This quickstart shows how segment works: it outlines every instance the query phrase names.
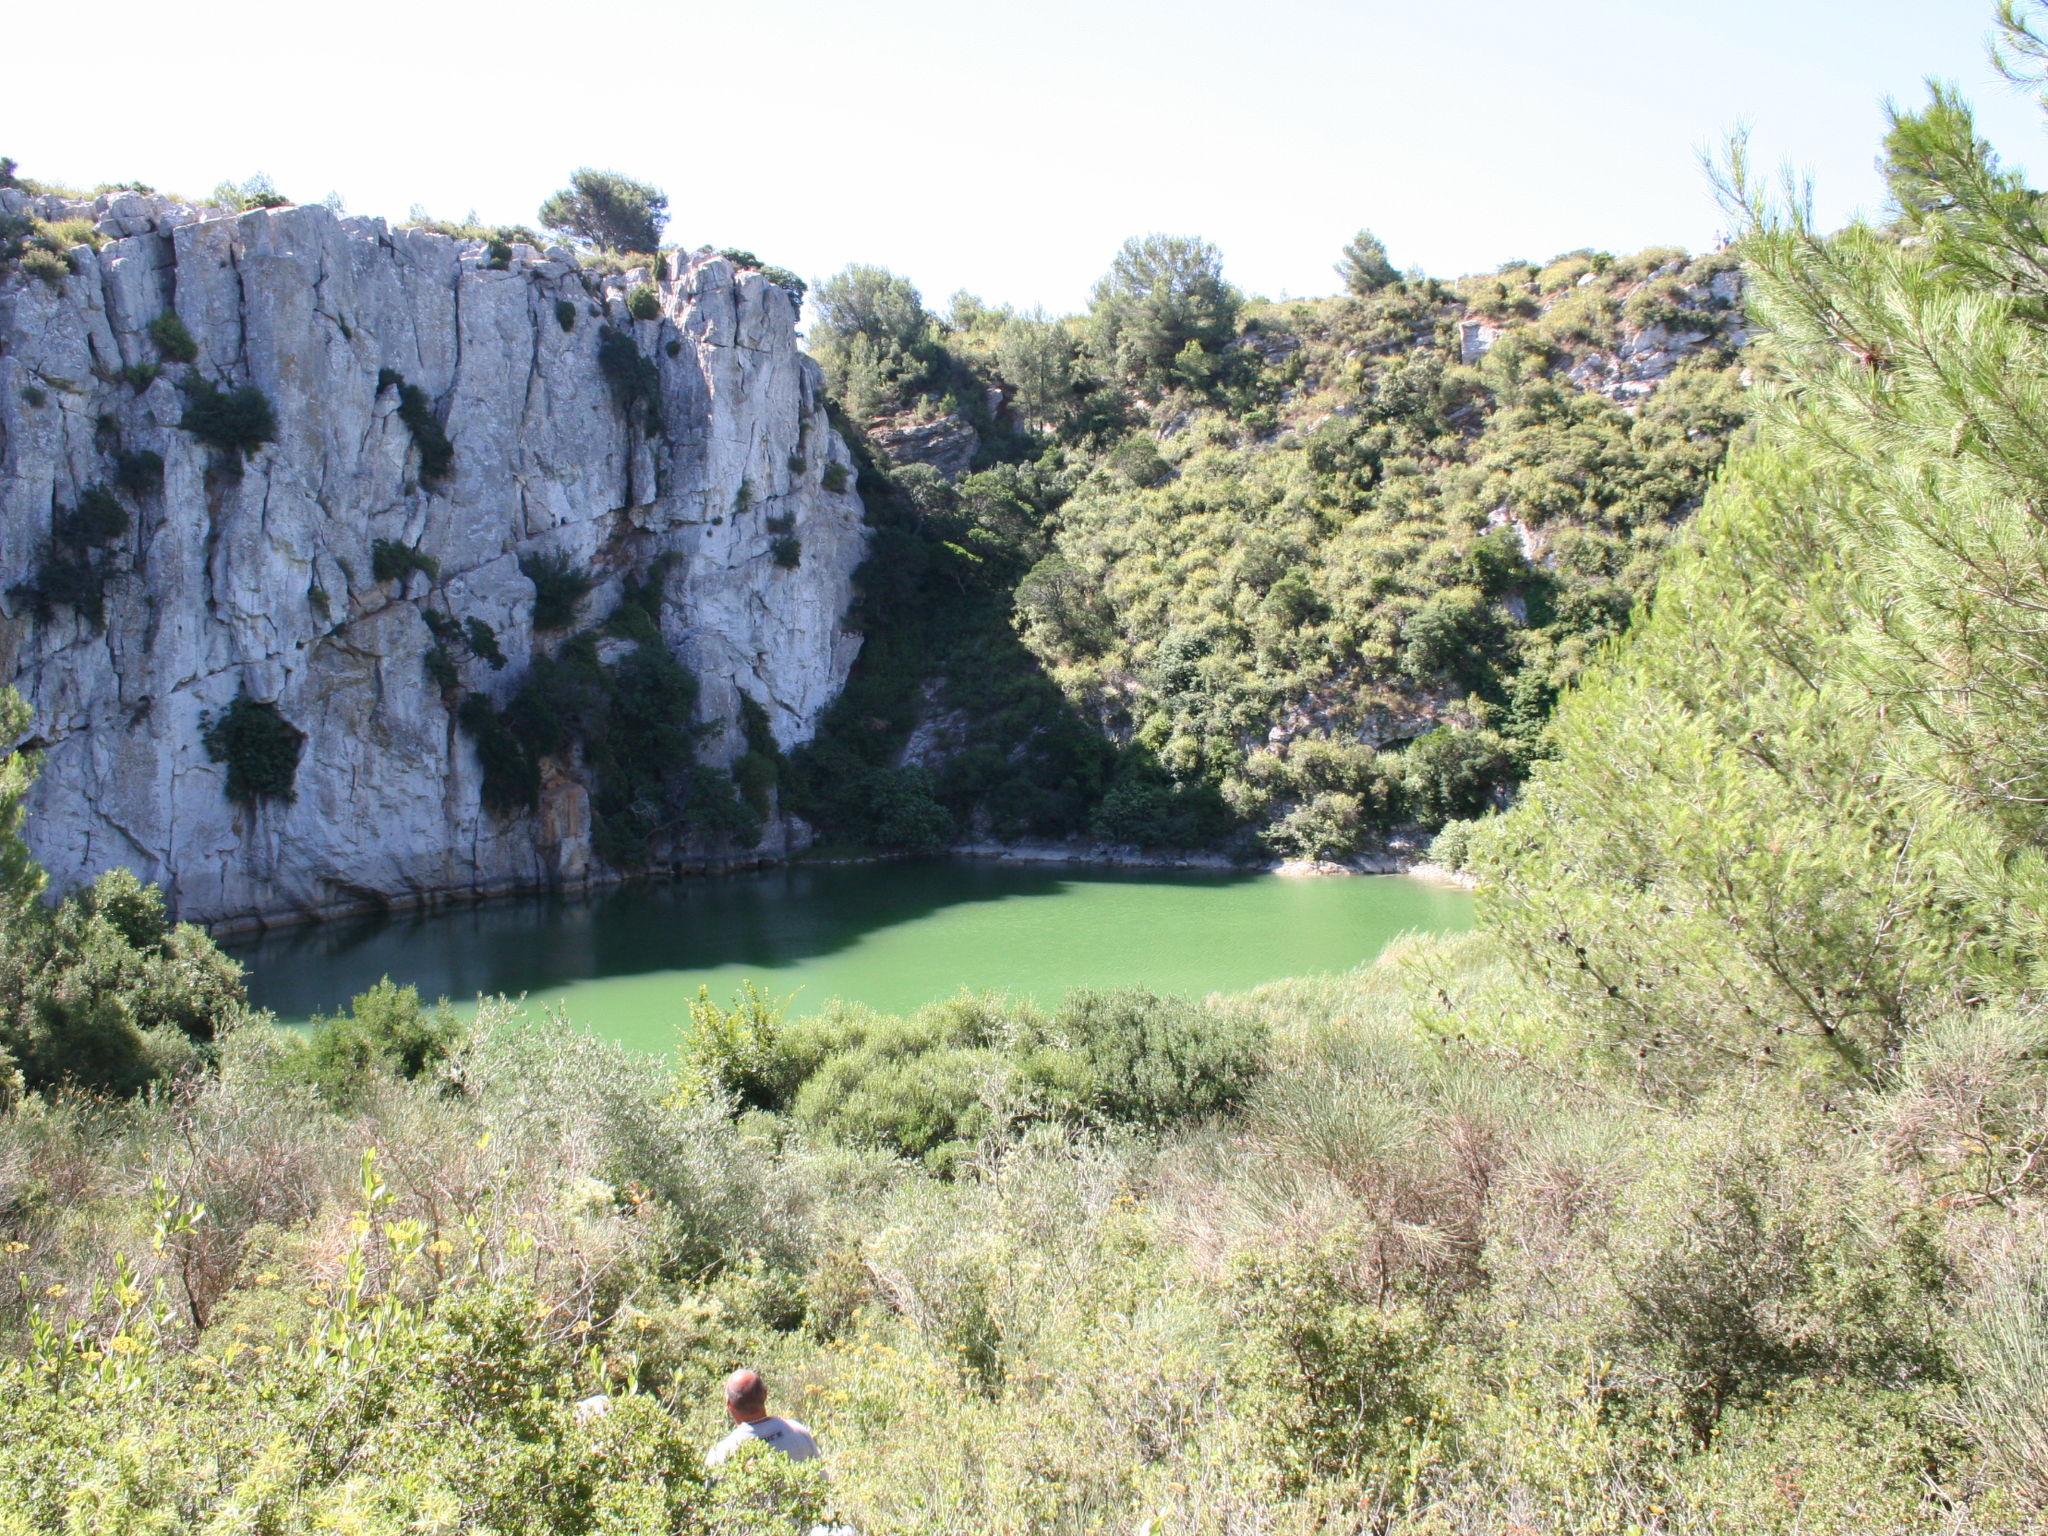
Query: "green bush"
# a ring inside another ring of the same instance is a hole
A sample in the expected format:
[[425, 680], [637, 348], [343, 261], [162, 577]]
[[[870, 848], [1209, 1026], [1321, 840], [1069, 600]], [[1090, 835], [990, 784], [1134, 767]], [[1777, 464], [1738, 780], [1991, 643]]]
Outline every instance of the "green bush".
[[57, 514], [54, 526], [56, 538], [63, 543], [84, 546], [102, 546], [117, 540], [129, 531], [132, 519], [111, 489], [99, 483], [83, 487], [72, 509]]
[[1266, 1027], [1248, 1015], [1211, 1008], [1199, 1002], [1127, 989], [1071, 992], [1022, 1056], [1021, 1077], [1051, 1103], [1070, 1113], [1157, 1130], [1182, 1122], [1216, 1117], [1241, 1105], [1261, 1069]]
[[685, 1091], [696, 1092], [709, 1087], [729, 1097], [736, 1109], [785, 1109], [799, 1084], [796, 1067], [782, 1046], [785, 1006], [747, 981], [728, 1008], [721, 1008], [701, 985], [689, 1009], [690, 1025], [683, 1038], [680, 1082]]
[[637, 321], [658, 320], [661, 315], [660, 298], [657, 290], [650, 285], [642, 284], [632, 288], [627, 296], [626, 307], [631, 318]]
[[822, 473], [820, 482], [823, 489], [829, 493], [837, 494], [846, 490], [850, 482], [850, 478], [844, 465], [834, 462], [826, 465]]
[[613, 326], [607, 326], [599, 333], [598, 362], [614, 403], [630, 425], [638, 421], [649, 432], [659, 431], [661, 423], [660, 373], [652, 360], [643, 355], [629, 333]]
[[883, 1148], [948, 1175], [972, 1155], [994, 1123], [986, 1096], [1007, 1071], [1001, 1046], [1011, 1028], [1005, 1012], [992, 1002], [965, 997], [921, 1008], [907, 1017], [886, 1016], [858, 1006], [839, 1005], [788, 1026], [783, 1035], [781, 1070], [800, 1080], [789, 1107], [797, 1120], [818, 1132], [857, 1146]]
[[459, 689], [461, 681], [458, 664], [447, 646], [437, 643], [423, 654], [423, 667], [430, 680], [443, 695], [451, 695]]
[[380, 371], [378, 389], [397, 387], [399, 398], [398, 416], [410, 433], [420, 457], [420, 473], [422, 481], [443, 480], [453, 469], [454, 447], [424, 390], [406, 382], [401, 374], [387, 368]]
[[596, 584], [594, 577], [576, 567], [567, 554], [544, 552], [521, 556], [518, 569], [534, 587], [532, 622], [536, 631], [555, 631], [569, 628], [575, 623], [582, 600]]
[[555, 308], [555, 316], [561, 330], [566, 333], [573, 331], [577, 316], [577, 307], [575, 303], [566, 299], [556, 301]]
[[512, 816], [535, 808], [539, 795], [539, 765], [487, 696], [472, 692], [463, 699], [457, 711], [458, 722], [475, 747], [482, 772], [480, 798], [485, 807], [500, 816]]
[[141, 496], [155, 493], [161, 490], [164, 476], [164, 462], [161, 455], [151, 450], [134, 450], [117, 453], [115, 461], [115, 482], [119, 489], [132, 496]]
[[254, 807], [266, 800], [293, 800], [296, 771], [307, 738], [281, 714], [274, 702], [255, 700], [243, 687], [225, 711], [202, 718], [202, 740], [211, 760], [227, 765], [225, 794], [234, 803]]
[[472, 616], [464, 621], [463, 630], [464, 639], [471, 653], [483, 661], [494, 671], [503, 670], [507, 662], [493, 629], [486, 621]]
[[393, 540], [378, 539], [373, 541], [371, 566], [373, 579], [379, 583], [402, 582], [415, 572], [424, 574], [431, 583], [439, 578], [438, 561], [417, 547]]
[[61, 254], [41, 249], [29, 249], [19, 259], [20, 269], [27, 275], [37, 278], [53, 286], [61, 286], [73, 272], [69, 258]]
[[353, 998], [348, 1014], [316, 1017], [303, 1041], [303, 1054], [297, 1070], [330, 1103], [343, 1109], [358, 1103], [379, 1077], [415, 1078], [439, 1068], [463, 1042], [467, 1028], [444, 999], [431, 1010], [422, 1006], [416, 986], [397, 987], [387, 975], [373, 988]]
[[1454, 872], [1463, 871], [1467, 866], [1475, 833], [1479, 831], [1486, 818], [1475, 820], [1455, 820], [1447, 822], [1436, 834], [1430, 844], [1427, 857], [1430, 863]]
[[793, 569], [800, 564], [802, 547], [801, 540], [792, 533], [780, 533], [771, 538], [770, 551], [774, 563], [778, 568]]
[[198, 345], [176, 311], [164, 311], [148, 323], [148, 334], [159, 353], [166, 361], [174, 363], [192, 363], [198, 359]]
[[[90, 1089], [128, 1093], [194, 1064], [194, 1043], [205, 1043], [240, 1017], [245, 1000], [239, 965], [223, 956], [201, 929], [168, 921], [161, 892], [124, 869], [112, 869], [51, 908], [33, 900], [43, 878], [13, 830], [35, 766], [31, 753], [0, 760], [0, 938], [0, 1102], [10, 1098], [15, 1085], [45, 1093], [67, 1083]], [[11, 740], [27, 722], [26, 710], [6, 713], [13, 694], [0, 694], [0, 717]]]
[[1490, 808], [1497, 787], [1511, 772], [1514, 760], [1512, 747], [1494, 730], [1443, 725], [1417, 738], [1400, 756], [1402, 798], [1411, 817], [1425, 826], [1439, 826], [1448, 820], [1473, 818]]
[[54, 515], [50, 541], [32, 579], [13, 588], [12, 595], [26, 603], [45, 622], [61, 607], [70, 608], [96, 629], [105, 628], [105, 585], [110, 574], [106, 549], [130, 530], [131, 517], [110, 488], [96, 484], [82, 488], [72, 508], [59, 508]]
[[263, 445], [275, 440], [277, 428], [276, 417], [268, 399], [252, 385], [224, 391], [205, 379], [195, 376], [180, 381], [188, 400], [179, 426], [214, 448], [246, 458], [253, 455]]

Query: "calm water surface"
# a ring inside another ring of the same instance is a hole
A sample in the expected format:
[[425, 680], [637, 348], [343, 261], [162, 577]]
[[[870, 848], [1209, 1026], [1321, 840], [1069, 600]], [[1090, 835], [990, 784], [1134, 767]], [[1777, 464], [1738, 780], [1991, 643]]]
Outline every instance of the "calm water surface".
[[665, 1049], [700, 984], [722, 999], [749, 978], [808, 1013], [836, 996], [899, 1012], [970, 987], [1053, 1004], [1069, 988], [1135, 985], [1182, 995], [1243, 988], [1285, 976], [1348, 968], [1373, 958], [1389, 940], [1408, 930], [1459, 931], [1471, 925], [1471, 898], [1461, 891], [1403, 877], [1293, 879], [1277, 876], [1042, 867], [958, 860], [789, 868], [737, 876], [626, 888], [587, 898], [508, 901], [431, 916], [326, 924], [223, 945], [249, 966], [252, 999], [289, 1022], [336, 1009], [384, 975], [460, 1002], [501, 993], [559, 1007], [579, 1024], [638, 1048]]

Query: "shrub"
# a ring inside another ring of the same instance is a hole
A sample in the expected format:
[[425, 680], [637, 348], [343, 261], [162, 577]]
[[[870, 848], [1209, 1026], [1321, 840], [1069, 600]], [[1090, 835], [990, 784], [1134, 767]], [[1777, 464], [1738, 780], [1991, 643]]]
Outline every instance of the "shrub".
[[487, 268], [491, 270], [507, 270], [514, 254], [512, 245], [501, 236], [493, 236], [487, 243], [485, 255]]
[[431, 1009], [423, 1008], [416, 986], [397, 987], [387, 975], [373, 988], [353, 998], [348, 1014], [315, 1018], [305, 1041], [298, 1070], [331, 1104], [345, 1108], [356, 1104], [379, 1076], [417, 1078], [444, 1063], [462, 1043], [467, 1030], [445, 999]]
[[435, 412], [431, 401], [423, 389], [404, 381], [403, 376], [386, 368], [379, 373], [379, 390], [396, 385], [399, 397], [398, 415], [410, 433], [420, 457], [420, 474], [423, 481], [444, 479], [451, 472], [454, 453], [453, 445]]
[[460, 673], [454, 657], [445, 645], [436, 643], [423, 654], [423, 666], [429, 678], [443, 695], [453, 694], [460, 686]]
[[1158, 1130], [1182, 1121], [1211, 1118], [1240, 1105], [1260, 1071], [1266, 1033], [1264, 1025], [1248, 1014], [1213, 1008], [1192, 1000], [1159, 996], [1139, 988], [1107, 992], [1071, 992], [1022, 1058], [1021, 1076], [1051, 1102], [1071, 1113]]
[[566, 299], [556, 301], [555, 308], [555, 316], [561, 330], [566, 333], [573, 331], [577, 316], [577, 307], [575, 303]]
[[626, 301], [627, 312], [635, 321], [649, 321], [658, 319], [662, 316], [658, 291], [650, 285], [643, 284], [632, 287]]
[[129, 531], [131, 516], [107, 486], [94, 484], [82, 489], [73, 508], [59, 509], [53, 516], [51, 539], [33, 579], [12, 589], [12, 595], [28, 603], [39, 618], [47, 622], [59, 606], [69, 608], [98, 630], [105, 626], [105, 584], [109, 574], [104, 549]]
[[485, 661], [493, 671], [503, 670], [508, 663], [491, 625], [481, 619], [473, 616], [465, 620], [463, 627], [464, 638], [472, 654]]
[[630, 334], [613, 326], [606, 326], [599, 335], [598, 362], [615, 404], [630, 426], [638, 419], [650, 433], [660, 429], [660, 377], [655, 364], [642, 354]]
[[70, 260], [64, 255], [38, 248], [26, 251], [19, 259], [20, 270], [53, 286], [61, 286], [73, 272]]
[[1428, 861], [1442, 868], [1455, 872], [1464, 870], [1471, 851], [1473, 837], [1486, 818], [1478, 820], [1453, 820], [1448, 822], [1437, 832], [1428, 849]]
[[117, 453], [115, 461], [115, 482], [120, 489], [131, 496], [141, 496], [161, 490], [164, 474], [164, 462], [160, 454], [150, 450], [133, 450]]
[[72, 509], [58, 514], [54, 524], [56, 537], [61, 542], [77, 546], [102, 546], [119, 538], [129, 530], [131, 523], [129, 514], [109, 488], [99, 483], [82, 488]]
[[862, 1006], [838, 1004], [789, 1026], [783, 1037], [788, 1062], [778, 1068], [800, 1079], [791, 1107], [796, 1118], [815, 1131], [857, 1146], [879, 1147], [922, 1162], [936, 1173], [949, 1174], [974, 1152], [994, 1123], [986, 1097], [1007, 1072], [1000, 1046], [1010, 1028], [1008, 1017], [994, 1001], [963, 997], [919, 1009], [905, 1018], [878, 1014]]
[[457, 712], [458, 722], [475, 747], [482, 772], [481, 799], [486, 808], [503, 817], [530, 810], [539, 803], [539, 765], [487, 696], [473, 692], [464, 698]]
[[1368, 830], [1364, 803], [1358, 795], [1342, 791], [1325, 791], [1314, 794], [1281, 817], [1265, 833], [1267, 843], [1277, 851], [1293, 857], [1316, 862], [1341, 861], [1357, 852]]
[[1496, 731], [1444, 725], [1417, 738], [1400, 756], [1402, 793], [1410, 815], [1425, 826], [1440, 825], [1447, 820], [1475, 817], [1490, 807], [1496, 793], [1513, 775], [1517, 764], [1511, 748]]
[[164, 311], [148, 323], [148, 335], [164, 360], [175, 363], [193, 363], [199, 355], [198, 345], [179, 315], [174, 311]]
[[416, 571], [425, 574], [430, 582], [438, 580], [439, 570], [438, 561], [415, 546], [388, 539], [378, 539], [373, 542], [371, 563], [373, 579], [379, 583], [403, 581]]
[[[245, 1000], [240, 965], [224, 956], [200, 928], [168, 921], [160, 889], [142, 884], [130, 871], [116, 867], [51, 909], [34, 904], [0, 927], [0, 1077], [15, 1074], [32, 1090], [49, 1092], [66, 1083], [92, 1090], [132, 1092], [194, 1063], [194, 1044], [209, 1041], [240, 1017]], [[15, 1203], [16, 1219], [27, 1211]]]
[[691, 1094], [710, 1088], [729, 1097], [736, 1109], [785, 1109], [799, 1084], [797, 1064], [782, 1047], [785, 1005], [746, 981], [729, 1008], [721, 1008], [702, 985], [689, 1008], [690, 1024], [682, 1043], [680, 1085]]
[[2018, 1243], [1995, 1260], [1965, 1313], [1961, 1349], [1964, 1418], [1994, 1464], [2026, 1502], [2037, 1510], [2048, 1510], [2048, 1266], [2038, 1248]]
[[274, 702], [254, 700], [243, 687], [227, 710], [203, 719], [202, 741], [211, 760], [227, 765], [225, 793], [236, 804], [253, 807], [268, 799], [292, 801], [296, 773], [306, 737], [284, 717]]
[[1316, 1475], [1339, 1475], [1375, 1469], [1412, 1434], [1407, 1427], [1432, 1416], [1425, 1371], [1435, 1344], [1426, 1318], [1413, 1305], [1382, 1307], [1375, 1296], [1360, 1295], [1351, 1281], [1348, 1249], [1366, 1240], [1366, 1234], [1340, 1232], [1320, 1242], [1295, 1243], [1242, 1260], [1232, 1278], [1233, 1308], [1259, 1375], [1250, 1409], [1276, 1449], [1287, 1447]]
[[261, 446], [275, 440], [277, 426], [274, 412], [267, 398], [252, 385], [222, 390], [209, 381], [195, 376], [181, 382], [187, 393], [187, 404], [179, 426], [214, 448], [246, 458], [254, 454]]
[[537, 631], [563, 630], [574, 624], [580, 604], [595, 584], [595, 578], [576, 567], [567, 555], [562, 553], [537, 553], [520, 557], [519, 570], [534, 586], [532, 622]]
[[121, 381], [127, 383], [135, 393], [142, 394], [162, 374], [161, 364], [145, 362], [123, 366], [118, 375]]

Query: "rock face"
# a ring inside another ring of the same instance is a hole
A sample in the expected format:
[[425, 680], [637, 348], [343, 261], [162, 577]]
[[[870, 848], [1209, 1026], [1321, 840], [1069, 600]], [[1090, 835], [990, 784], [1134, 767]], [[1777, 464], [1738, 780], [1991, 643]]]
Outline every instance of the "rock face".
[[[669, 275], [593, 276], [567, 250], [493, 247], [302, 206], [224, 216], [130, 193], [80, 206], [0, 190], [0, 212], [96, 220], [106, 245], [74, 249], [68, 279], [0, 270], [0, 676], [31, 703], [47, 754], [31, 808], [30, 841], [60, 889], [119, 864], [162, 884], [179, 917], [206, 922], [265, 921], [609, 878], [592, 844], [591, 772], [573, 750], [541, 762], [538, 808], [501, 815], [482, 806], [479, 755], [452, 706], [473, 691], [502, 704], [567, 631], [537, 633], [525, 559], [556, 556], [593, 581], [576, 625], [602, 622], [633, 583], [659, 572], [658, 639], [698, 677], [704, 763], [729, 764], [741, 749], [741, 695], [760, 704], [780, 745], [806, 740], [843, 683], [859, 643], [842, 625], [866, 537], [849, 452], [827, 423], [818, 369], [798, 351], [790, 295], [708, 251], [673, 259]], [[232, 803], [206, 727], [244, 693], [305, 734], [290, 797]], [[182, 428], [199, 383], [258, 390], [275, 415], [273, 439], [244, 456]], [[802, 830], [773, 817], [758, 849], [700, 832], [664, 847], [666, 862], [701, 867], [780, 854]], [[429, 680], [430, 625], [488, 624], [505, 665], [464, 643], [440, 647], [443, 681]], [[92, 546], [79, 507], [107, 508], [109, 492], [126, 513], [126, 529]], [[64, 574], [68, 550], [104, 591], [101, 624]], [[653, 285], [652, 318], [633, 318], [626, 299], [637, 285]], [[433, 424], [454, 444], [451, 465], [432, 473]], [[197, 351], [187, 364], [174, 328], [150, 324], [174, 312]]]
[[913, 464], [928, 464], [950, 482], [969, 472], [981, 439], [972, 424], [958, 416], [950, 415], [923, 423], [907, 417], [882, 419], [868, 425], [868, 437], [892, 465], [900, 467]]

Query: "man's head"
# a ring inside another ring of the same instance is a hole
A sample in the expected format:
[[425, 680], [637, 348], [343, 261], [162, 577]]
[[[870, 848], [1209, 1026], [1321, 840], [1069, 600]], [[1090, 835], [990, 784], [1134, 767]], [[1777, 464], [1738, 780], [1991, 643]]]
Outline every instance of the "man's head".
[[766, 1417], [767, 1390], [759, 1373], [751, 1369], [740, 1369], [728, 1376], [724, 1384], [725, 1400], [729, 1415], [736, 1424], [756, 1422]]

